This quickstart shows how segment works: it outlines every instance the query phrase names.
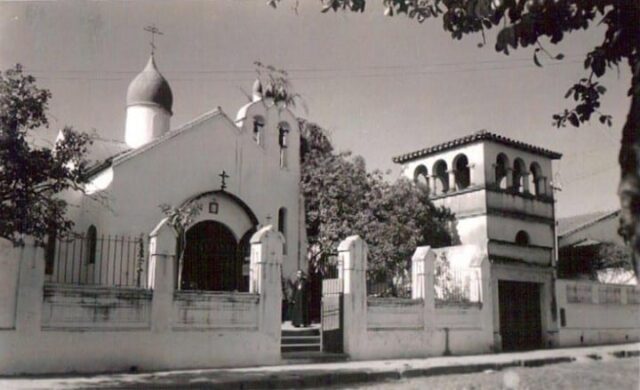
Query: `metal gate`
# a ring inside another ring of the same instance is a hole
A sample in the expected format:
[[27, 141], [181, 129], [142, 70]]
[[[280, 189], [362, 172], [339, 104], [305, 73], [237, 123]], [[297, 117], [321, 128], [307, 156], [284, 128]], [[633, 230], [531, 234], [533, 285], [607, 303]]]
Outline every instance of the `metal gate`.
[[339, 353], [343, 353], [343, 323], [344, 319], [343, 306], [343, 279], [337, 278], [325, 279], [322, 282], [322, 304], [321, 313], [322, 335], [322, 348], [323, 352]]

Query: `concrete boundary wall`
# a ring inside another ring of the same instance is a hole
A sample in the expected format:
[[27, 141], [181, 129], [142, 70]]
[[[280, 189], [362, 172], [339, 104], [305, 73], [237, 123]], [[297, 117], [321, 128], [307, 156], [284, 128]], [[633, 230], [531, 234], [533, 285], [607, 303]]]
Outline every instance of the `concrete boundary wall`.
[[[345, 351], [354, 360], [390, 358], [408, 358], [434, 356], [450, 354], [484, 353], [492, 351], [493, 337], [491, 305], [474, 304], [445, 306], [436, 308], [434, 282], [434, 263], [436, 259], [435, 252], [429, 247], [418, 247], [412, 258], [412, 298], [383, 298], [367, 297], [366, 289], [367, 245], [359, 236], [353, 236], [348, 238], [339, 245], [338, 251], [344, 268], [341, 273], [344, 285], [344, 343]], [[489, 275], [482, 274], [483, 288], [488, 289]], [[488, 263], [482, 266], [482, 272], [488, 274]]]
[[557, 279], [555, 285], [559, 323], [559, 344], [563, 347], [572, 346], [606, 344], [640, 341], [640, 286], [605, 284], [595, 282]]
[[[270, 226], [261, 229], [251, 238], [250, 293], [211, 293], [175, 291], [176, 236], [164, 220], [151, 234], [149, 268], [149, 290], [44, 284], [44, 259], [42, 249], [29, 244], [18, 252], [17, 267], [3, 268], [3, 278], [18, 280], [15, 297], [4, 295], [0, 312], [16, 307], [15, 316], [4, 316], [2, 321], [10, 326], [0, 328], [0, 375], [76, 372], [93, 372], [260, 365], [277, 363], [280, 359], [281, 272], [283, 236]], [[13, 275], [4, 272], [16, 268]]]

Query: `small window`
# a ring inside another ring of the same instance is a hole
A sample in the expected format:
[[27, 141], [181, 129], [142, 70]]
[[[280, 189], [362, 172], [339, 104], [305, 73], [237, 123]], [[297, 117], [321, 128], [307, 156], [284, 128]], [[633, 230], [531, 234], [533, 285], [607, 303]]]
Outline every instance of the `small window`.
[[255, 118], [254, 116], [253, 127], [253, 137], [255, 141], [260, 146], [262, 142], [261, 137], [262, 139], [262, 134], [265, 123], [264, 119], [260, 116], [256, 116]]
[[86, 245], [87, 249], [86, 254], [86, 264], [95, 264], [96, 257], [97, 237], [97, 231], [96, 226], [92, 225], [87, 229], [86, 241]]
[[282, 234], [285, 239], [285, 241], [283, 244], [283, 254], [287, 254], [287, 247], [286, 243], [287, 237], [287, 212], [286, 208], [283, 207], [279, 209], [278, 214], [278, 231]]
[[530, 241], [529, 239], [529, 235], [524, 231], [520, 231], [516, 234], [515, 241], [517, 243], [515, 244], [524, 246], [529, 245]]
[[281, 123], [279, 126], [279, 134], [280, 158], [280, 168], [286, 168], [288, 164], [287, 158], [288, 151], [287, 153], [288, 145], [288, 135], [290, 131], [289, 127], [287, 123]]

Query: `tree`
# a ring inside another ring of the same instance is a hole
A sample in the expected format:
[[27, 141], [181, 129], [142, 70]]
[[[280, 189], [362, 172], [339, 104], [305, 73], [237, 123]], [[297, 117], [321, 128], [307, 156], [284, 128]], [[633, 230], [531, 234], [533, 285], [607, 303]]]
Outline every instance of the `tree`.
[[59, 233], [69, 231], [74, 224], [65, 217], [67, 203], [55, 195], [67, 190], [82, 190], [87, 179], [84, 175], [88, 163], [84, 158], [91, 140], [87, 134], [77, 133], [67, 126], [63, 130], [63, 135], [52, 148], [35, 146], [32, 141], [32, 132], [48, 127], [46, 112], [51, 95], [49, 91], [36, 86], [34, 77], [24, 74], [20, 64], [0, 74], [0, 237], [7, 239], [17, 246], [24, 244], [24, 236], [28, 235], [34, 237], [41, 244], [45, 237], [54, 231]]
[[302, 146], [302, 190], [304, 197], [310, 265], [323, 272], [329, 264], [330, 258], [335, 256], [338, 244], [349, 235], [358, 234], [366, 241], [369, 247], [368, 266], [370, 279], [385, 275], [401, 276], [409, 269], [411, 256], [417, 246], [428, 245], [439, 247], [453, 244], [455, 239], [452, 229], [454, 218], [448, 209], [436, 207], [430, 201], [426, 192], [405, 179], [392, 183], [387, 182], [380, 171], [368, 172], [364, 161], [361, 157], [352, 157], [350, 153], [336, 153], [324, 130], [315, 124], [301, 120]]
[[[589, 28], [595, 24], [602, 24], [606, 26], [602, 42], [595, 45], [583, 61], [586, 75], [569, 88], [565, 97], [575, 100], [575, 106], [552, 116], [556, 127], [563, 127], [568, 124], [577, 127], [596, 115], [601, 123], [611, 126], [611, 116], [600, 112], [600, 98], [606, 91], [606, 87], [596, 81], [610, 69], [628, 65], [632, 77], [628, 94], [631, 98], [630, 109], [623, 127], [619, 157], [621, 176], [618, 192], [622, 208], [619, 232], [630, 245], [633, 251], [632, 261], [635, 273], [640, 276], [640, 2], [636, 0], [380, 0], [384, 6], [386, 15], [402, 14], [421, 23], [430, 18], [442, 17], [443, 28], [450, 33], [453, 39], [461, 39], [464, 35], [481, 34], [482, 42], [478, 46], [483, 47], [486, 42], [485, 31], [498, 27], [494, 49], [507, 55], [511, 49], [533, 46], [533, 60], [536, 65], [542, 66], [538, 55], [544, 54], [556, 60], [563, 60], [563, 54], [551, 55], [542, 44], [548, 42], [556, 45], [568, 33]], [[323, 12], [345, 10], [363, 13], [368, 0], [320, 0]], [[282, 0], [269, 0], [268, 4], [274, 7]]]

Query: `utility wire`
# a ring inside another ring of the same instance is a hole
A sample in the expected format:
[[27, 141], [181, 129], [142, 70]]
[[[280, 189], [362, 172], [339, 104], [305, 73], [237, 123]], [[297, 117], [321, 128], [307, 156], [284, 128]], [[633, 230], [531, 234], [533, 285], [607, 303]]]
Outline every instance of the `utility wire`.
[[[364, 74], [357, 74], [362, 68], [340, 71], [341, 72], [352, 72], [351, 74], [345, 73], [333, 75], [329, 74], [309, 76], [297, 76], [293, 75], [288, 78], [293, 81], [298, 80], [321, 80], [334, 79], [357, 78], [377, 78], [400, 77], [417, 76], [437, 74], [467, 73], [488, 71], [537, 68], [532, 64], [513, 64], [516, 66], [497, 66], [481, 67], [442, 69], [437, 69], [393, 72]], [[114, 81], [129, 80], [131, 76], [107, 77], [95, 77], [53, 76], [47, 75], [51, 72], [28, 70], [29, 73], [33, 73], [37, 78], [45, 80], [73, 80], [77, 81], [81, 80], [94, 81]], [[170, 81], [200, 81], [207, 80], [215, 82], [224, 82], [245, 81], [253, 78], [214, 79], [187, 77], [172, 77]], [[550, 63], [546, 66], [554, 66], [581, 63], [581, 60]], [[300, 70], [292, 70], [288, 73], [293, 73], [304, 72]], [[326, 72], [337, 71], [335, 70], [321, 70]], [[237, 73], [244, 73], [244, 71], [238, 71]]]

